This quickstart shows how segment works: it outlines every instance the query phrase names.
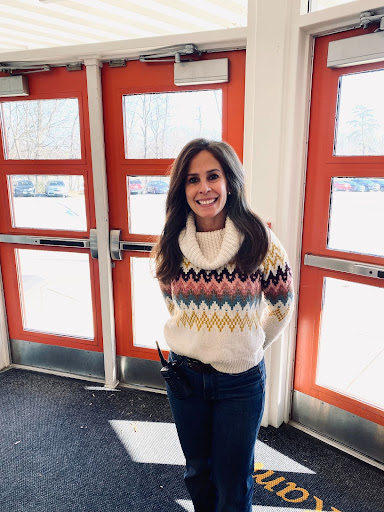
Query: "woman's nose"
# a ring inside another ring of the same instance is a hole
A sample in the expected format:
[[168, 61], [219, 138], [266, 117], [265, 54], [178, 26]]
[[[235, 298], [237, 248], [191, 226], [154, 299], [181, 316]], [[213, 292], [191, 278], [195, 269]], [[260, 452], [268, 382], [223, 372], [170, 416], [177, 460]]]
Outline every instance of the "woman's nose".
[[204, 180], [201, 180], [200, 183], [199, 192], [204, 193], [206, 193], [210, 191], [211, 189], [209, 182]]

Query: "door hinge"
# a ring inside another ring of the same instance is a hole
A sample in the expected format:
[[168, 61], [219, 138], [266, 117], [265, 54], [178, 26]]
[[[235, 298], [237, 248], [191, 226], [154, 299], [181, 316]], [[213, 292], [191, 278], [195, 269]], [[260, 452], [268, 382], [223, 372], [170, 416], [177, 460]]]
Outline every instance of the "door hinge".
[[79, 63], [66, 64], [66, 67], [67, 71], [81, 71], [82, 69], [82, 63], [79, 62]]
[[115, 59], [109, 60], [109, 67], [113, 68], [120, 67], [125, 67], [126, 63], [126, 60], [122, 58], [123, 59]]

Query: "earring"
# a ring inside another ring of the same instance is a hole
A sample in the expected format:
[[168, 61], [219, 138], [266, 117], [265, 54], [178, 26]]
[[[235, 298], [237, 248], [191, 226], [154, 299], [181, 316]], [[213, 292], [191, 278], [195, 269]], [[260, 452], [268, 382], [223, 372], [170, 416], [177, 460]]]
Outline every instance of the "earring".
[[231, 191], [228, 191], [228, 195], [231, 195]]

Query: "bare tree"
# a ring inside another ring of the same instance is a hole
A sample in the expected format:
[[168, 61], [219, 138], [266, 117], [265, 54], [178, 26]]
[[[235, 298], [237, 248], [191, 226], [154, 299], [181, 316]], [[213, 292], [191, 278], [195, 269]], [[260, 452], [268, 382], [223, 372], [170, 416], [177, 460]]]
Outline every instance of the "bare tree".
[[6, 153], [8, 159], [75, 159], [81, 157], [80, 143], [79, 116], [78, 100], [73, 98], [65, 98], [49, 100], [27, 100], [3, 103], [1, 111], [2, 123], [6, 141]]

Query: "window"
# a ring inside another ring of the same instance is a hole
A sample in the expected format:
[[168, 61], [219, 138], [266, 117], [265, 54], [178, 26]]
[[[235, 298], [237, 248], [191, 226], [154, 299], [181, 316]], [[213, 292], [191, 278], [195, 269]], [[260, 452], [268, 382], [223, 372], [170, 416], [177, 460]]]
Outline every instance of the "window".
[[343, 4], [349, 3], [353, 0], [308, 0], [308, 12], [312, 12], [317, 11], [336, 6]]
[[78, 100], [74, 98], [64, 98], [60, 99], [11, 101], [0, 103], [0, 115], [3, 131], [4, 158], [10, 160], [81, 159], [81, 152], [79, 110]]
[[195, 138], [200, 137], [216, 140], [222, 140], [222, 89], [211, 90], [139, 94], [127, 95], [123, 97], [125, 153], [126, 159], [156, 159], [175, 158], [184, 145], [189, 141]]

